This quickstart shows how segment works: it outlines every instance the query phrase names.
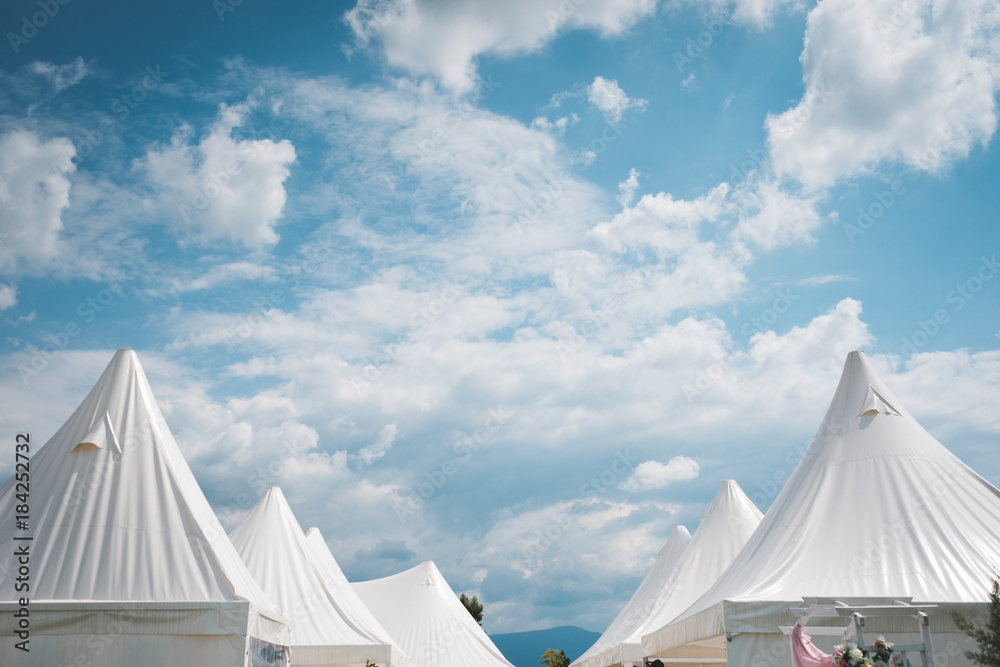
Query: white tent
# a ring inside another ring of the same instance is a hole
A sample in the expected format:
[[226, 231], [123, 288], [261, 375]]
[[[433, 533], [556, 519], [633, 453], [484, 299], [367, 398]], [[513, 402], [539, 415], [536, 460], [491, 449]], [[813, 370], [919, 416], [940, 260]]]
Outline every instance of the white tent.
[[291, 665], [313, 665], [327, 667], [338, 665], [365, 665], [367, 661], [383, 665], [408, 665], [409, 661], [358, 597], [334, 561], [335, 571], [322, 566], [279, 488], [271, 487], [250, 514], [229, 536], [256, 581], [288, 618], [291, 624]]
[[[693, 537], [676, 564], [641, 598], [636, 594], [602, 638], [607, 637], [612, 646], [601, 647], [601, 641], [574, 663], [582, 667], [603, 667], [616, 664], [642, 662], [641, 636], [652, 629], [658, 628], [673, 619], [702, 595], [730, 564], [762, 520], [762, 515], [734, 480], [725, 480], [702, 519]], [[610, 635], [617, 628], [619, 635]]]
[[[312, 526], [306, 533], [306, 537], [313, 554], [316, 558], [317, 562], [324, 574], [331, 578], [338, 586], [348, 584], [347, 579], [329, 548], [319, 529]], [[372, 614], [363, 603], [352, 587], [351, 590], [359, 605], [369, 614]]]
[[428, 667], [512, 667], [469, 613], [450, 587], [433, 562], [427, 561], [407, 571], [380, 579], [352, 584], [362, 600], [400, 646], [416, 661]]
[[664, 546], [658, 553], [657, 560], [636, 591], [598, 640], [586, 651], [572, 663], [570, 667], [602, 667], [636, 659], [631, 655], [625, 656], [625, 645], [633, 645], [638, 654], [638, 661], [642, 659], [637, 631], [645, 627], [645, 622], [675, 571], [692, 538], [685, 526], [677, 526]]
[[[289, 633], [285, 618], [253, 580], [225, 533], [185, 461], [162, 416], [135, 352], [119, 349], [100, 379], [70, 418], [29, 460], [30, 492], [26, 504], [14, 477], [0, 489], [0, 542], [29, 545], [30, 591], [21, 594], [30, 599], [29, 653], [17, 649], [15, 580], [20, 566], [11, 547], [0, 553], [0, 664], [37, 665], [90, 664], [168, 666], [286, 664], [283, 651], [274, 646], [288, 646]], [[14, 517], [28, 505], [28, 530], [17, 530]]]
[[[840, 382], [817, 434], [760, 525], [736, 559], [708, 591], [676, 620], [642, 637], [643, 653], [675, 661], [701, 662], [700, 658], [728, 659], [729, 665], [789, 664], [788, 643], [777, 628], [795, 623], [789, 606], [802, 606], [802, 597], [834, 598], [852, 606], [880, 598], [942, 605], [930, 617], [936, 645], [950, 652], [950, 665], [968, 664], [960, 650], [968, 646], [967, 638], [957, 633], [944, 607], [958, 607], [974, 613], [985, 603], [1000, 554], [1000, 491], [969, 468], [930, 435], [910, 415], [876, 375], [862, 352], [849, 353]], [[920, 641], [907, 617], [873, 617], [874, 625], [865, 632], [905, 634], [899, 641]]]

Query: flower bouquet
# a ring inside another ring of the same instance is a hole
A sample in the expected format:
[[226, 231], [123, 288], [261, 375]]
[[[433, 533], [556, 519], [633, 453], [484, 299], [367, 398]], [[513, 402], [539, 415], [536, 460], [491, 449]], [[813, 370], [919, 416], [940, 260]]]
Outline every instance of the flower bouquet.
[[873, 664], [866, 651], [853, 642], [841, 644], [834, 647], [834, 651], [831, 655], [831, 661], [832, 667], [873, 667]]
[[904, 659], [903, 656], [894, 653], [892, 648], [893, 644], [886, 641], [883, 636], [878, 636], [873, 644], [874, 653], [870, 656], [874, 667], [905, 667], [909, 667], [909, 661]]

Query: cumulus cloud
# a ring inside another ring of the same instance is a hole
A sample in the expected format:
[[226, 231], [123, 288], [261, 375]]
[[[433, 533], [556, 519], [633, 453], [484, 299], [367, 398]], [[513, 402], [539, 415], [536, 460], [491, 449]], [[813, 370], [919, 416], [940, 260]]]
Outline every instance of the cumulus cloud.
[[620, 121], [624, 112], [629, 108], [644, 109], [647, 104], [646, 100], [635, 98], [629, 98], [614, 79], [610, 80], [597, 76], [587, 88], [588, 101], [603, 114], [606, 120], [613, 125], [617, 125]]
[[694, 460], [685, 456], [676, 456], [666, 463], [653, 460], [646, 461], [638, 465], [633, 473], [620, 487], [625, 490], [634, 491], [663, 488], [675, 482], [682, 481], [689, 481], [698, 477], [700, 470], [699, 464]]
[[173, 218], [175, 228], [203, 242], [223, 238], [251, 247], [273, 245], [279, 238], [274, 228], [283, 211], [287, 196], [284, 185], [296, 156], [292, 143], [286, 139], [275, 142], [271, 139], [239, 140], [233, 137], [234, 130], [242, 126], [254, 106], [251, 102], [230, 106], [221, 105], [217, 119], [206, 136], [196, 144], [191, 143], [193, 131], [186, 127], [177, 132], [168, 146], [151, 149], [139, 163], [160, 193]]
[[883, 161], [897, 161], [927, 172], [937, 172], [956, 159], [966, 156], [975, 145], [985, 145], [997, 128], [995, 95], [1000, 85], [1000, 44], [995, 37], [1000, 21], [1000, 6], [989, 0], [940, 1], [918, 0], [901, 4], [892, 0], [825, 0], [810, 10], [802, 57], [805, 94], [795, 107], [766, 119], [772, 163], [778, 175], [792, 177], [812, 189], [826, 188], [841, 178], [867, 172]]
[[90, 72], [90, 68], [80, 56], [65, 65], [56, 65], [49, 62], [35, 61], [28, 67], [31, 71], [47, 79], [51, 84], [57, 93], [82, 81]]
[[764, 179], [759, 181], [751, 179], [747, 184], [736, 191], [735, 196], [740, 208], [739, 222], [735, 232], [736, 239], [752, 242], [762, 250], [768, 251], [780, 246], [815, 241], [813, 234], [822, 224], [822, 219], [817, 209], [818, 196], [796, 195], [786, 186], [776, 181]]
[[0, 256], [0, 270], [10, 270], [21, 260], [49, 260], [58, 253], [60, 232], [63, 228], [63, 213], [70, 203], [69, 196], [71, 185], [69, 176], [75, 169], [72, 159], [75, 155], [75, 148], [69, 139], [61, 137], [45, 140], [33, 131], [15, 130], [0, 136]]
[[502, 3], [486, 0], [456, 3], [444, 3], [431, 0], [359, 0], [358, 4], [344, 15], [353, 32], [357, 45], [363, 48], [377, 40], [388, 63], [416, 74], [436, 76], [447, 88], [467, 92], [476, 84], [475, 58], [488, 53], [507, 55], [538, 50], [561, 32], [575, 28], [593, 30], [604, 36], [616, 36], [655, 10], [655, 0], [598, 0], [583, 2], [520, 0]]

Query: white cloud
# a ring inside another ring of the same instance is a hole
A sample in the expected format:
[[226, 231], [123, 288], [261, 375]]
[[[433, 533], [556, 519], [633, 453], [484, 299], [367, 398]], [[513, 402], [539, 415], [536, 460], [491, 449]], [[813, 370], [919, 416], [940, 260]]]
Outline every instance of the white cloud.
[[682, 481], [689, 481], [698, 477], [700, 470], [699, 464], [694, 460], [685, 456], [678, 456], [673, 458], [667, 463], [651, 460], [639, 464], [633, 473], [620, 487], [625, 490], [634, 491], [663, 488], [675, 482]]
[[995, 37], [1000, 21], [1000, 6], [990, 0], [935, 1], [919, 0], [902, 4], [889, 0], [825, 0], [810, 10], [802, 57], [805, 94], [797, 106], [767, 119], [768, 141], [776, 174], [795, 178], [809, 188], [826, 188], [841, 178], [869, 171], [884, 161], [899, 161], [921, 170], [935, 173], [979, 144], [986, 145], [997, 127], [995, 94], [1000, 86], [1000, 44]]
[[0, 283], [0, 312], [12, 307], [17, 304], [17, 291], [16, 286]]
[[597, 224], [590, 234], [613, 251], [619, 252], [628, 247], [651, 246], [665, 255], [678, 256], [699, 242], [698, 232], [701, 225], [719, 220], [729, 209], [727, 198], [730, 189], [728, 184], [720, 184], [704, 196], [693, 200], [674, 199], [668, 192], [642, 196], [634, 206], [626, 207], [611, 220]]
[[638, 179], [639, 173], [636, 169], [632, 168], [626, 181], [619, 183], [619, 193], [617, 199], [618, 202], [623, 208], [631, 205], [636, 191], [638, 187]]
[[389, 64], [416, 74], [436, 76], [450, 89], [469, 91], [475, 84], [475, 58], [488, 53], [503, 55], [537, 51], [560, 32], [576, 28], [594, 30], [603, 36], [617, 35], [654, 11], [655, 0], [595, 0], [586, 2], [519, 0], [508, 2], [481, 0], [457, 3], [443, 3], [430, 0], [361, 0], [345, 16], [359, 46], [366, 47], [374, 40], [378, 41]]
[[739, 223], [735, 232], [736, 239], [751, 241], [763, 250], [768, 251], [780, 246], [814, 241], [813, 232], [820, 227], [822, 220], [817, 209], [818, 198], [814, 196], [797, 196], [777, 181], [751, 179], [742, 187], [737, 189], [735, 196], [741, 209]]
[[70, 181], [68, 175], [76, 169], [71, 159], [75, 156], [75, 148], [69, 139], [62, 137], [45, 140], [33, 131], [15, 130], [0, 136], [0, 243], [0, 270], [10, 270], [21, 260], [47, 260], [56, 255], [59, 248], [59, 236], [63, 226], [62, 214], [69, 205]]
[[157, 287], [148, 291], [152, 294], [159, 295], [167, 291], [177, 293], [208, 290], [229, 282], [242, 281], [254, 281], [270, 279], [275, 276], [275, 268], [248, 261], [237, 261], [214, 265], [199, 275], [191, 277], [175, 277], [169, 279], [169, 288], [164, 290]]
[[90, 68], [80, 56], [65, 65], [56, 65], [50, 62], [36, 61], [29, 66], [32, 72], [46, 78], [51, 84], [57, 93], [82, 81], [90, 72]]
[[646, 100], [628, 97], [618, 84], [617, 80], [608, 80], [598, 75], [587, 88], [588, 100], [594, 107], [601, 111], [607, 121], [613, 125], [617, 125], [620, 121], [623, 114], [629, 108], [644, 109], [647, 104]]
[[[794, 9], [801, 9], [803, 5], [802, 0], [725, 0], [725, 4], [733, 4], [732, 21], [739, 24], [748, 24], [763, 28], [771, 26], [778, 10], [789, 5]], [[724, 4], [717, 2], [713, 4]]]
[[531, 124], [531, 128], [547, 132], [555, 136], [562, 136], [568, 127], [574, 125], [580, 120], [576, 113], [561, 117], [551, 122], [547, 117], [543, 116], [536, 117]]
[[250, 247], [272, 245], [279, 240], [274, 228], [282, 214], [287, 196], [283, 185], [297, 156], [292, 143], [285, 139], [276, 142], [270, 139], [233, 139], [233, 132], [245, 122], [254, 104], [249, 102], [233, 106], [221, 106], [218, 117], [208, 134], [197, 144], [190, 143], [193, 133], [190, 128], [181, 128], [168, 146], [150, 150], [139, 163], [159, 191], [180, 232], [192, 234], [198, 242], [226, 238]]
[[807, 286], [824, 285], [839, 282], [850, 282], [857, 281], [858, 278], [836, 274], [828, 274], [826, 275], [811, 276], [798, 280], [798, 284]]
[[378, 439], [373, 443], [359, 450], [356, 458], [364, 465], [369, 465], [384, 457], [387, 452], [391, 449], [398, 432], [398, 427], [394, 424], [388, 424], [380, 431]]

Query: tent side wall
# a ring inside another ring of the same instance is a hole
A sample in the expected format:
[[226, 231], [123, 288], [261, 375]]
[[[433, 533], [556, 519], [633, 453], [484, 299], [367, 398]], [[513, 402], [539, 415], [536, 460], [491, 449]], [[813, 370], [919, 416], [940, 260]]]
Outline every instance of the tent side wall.
[[[801, 606], [802, 602], [779, 602], [767, 601], [745, 602], [726, 601], [713, 608], [684, 620], [689, 622], [689, 637], [701, 635], [703, 639], [661, 651], [658, 656], [667, 664], [697, 665], [700, 658], [724, 656], [728, 667], [793, 667], [790, 649], [790, 638], [780, 633], [779, 626], [793, 626], [797, 619], [790, 611], [790, 607]], [[987, 603], [942, 603], [939, 608], [928, 613], [936, 667], [974, 667], [964, 655], [964, 650], [976, 650], [975, 643], [956, 628], [947, 609], [956, 609], [975, 622], [982, 624], [987, 608]], [[922, 642], [916, 620], [910, 616], [866, 616], [864, 632], [869, 642], [880, 634], [894, 644], [910, 644]], [[841, 640], [838, 636], [813, 636], [814, 644], [828, 654]], [[808, 627], [825, 626], [847, 627], [848, 618], [812, 618]], [[720, 620], [725, 633], [710, 635], [710, 626], [719, 629]], [[920, 660], [911, 654], [909, 658], [915, 666]]]
[[[31, 601], [29, 605], [29, 652], [17, 649], [19, 621], [14, 615], [21, 607], [16, 603], [0, 602], [0, 654], [5, 665], [8, 659], [27, 667], [50, 667], [54, 665], [141, 665], [153, 667], [189, 667], [193, 665], [211, 665], [215, 667], [248, 667], [262, 663], [250, 660], [249, 647], [254, 634], [250, 627], [256, 622], [271, 623], [270, 619], [257, 616], [246, 601], [193, 603], [187, 602], [115, 602]], [[268, 642], [256, 639], [255, 646], [273, 647]], [[287, 665], [287, 660], [264, 664]], [[279, 649], [279, 655], [288, 653]]]
[[349, 646], [345, 645], [327, 646], [292, 646], [292, 666], [319, 666], [326, 667], [330, 665], [362, 665], [368, 663], [383, 665], [394, 664], [391, 646], [379, 645], [365, 645]]

